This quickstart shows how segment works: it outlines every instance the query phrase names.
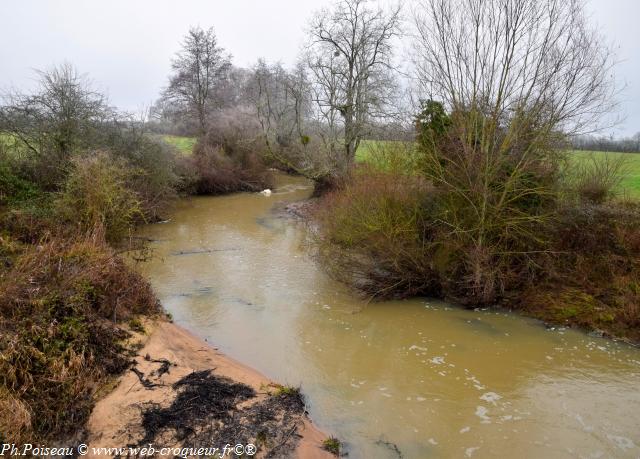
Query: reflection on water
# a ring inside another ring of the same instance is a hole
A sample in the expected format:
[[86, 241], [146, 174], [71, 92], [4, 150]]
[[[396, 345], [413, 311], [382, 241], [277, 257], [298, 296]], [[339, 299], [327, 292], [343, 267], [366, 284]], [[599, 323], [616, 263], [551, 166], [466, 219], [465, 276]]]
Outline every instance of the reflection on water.
[[164, 305], [177, 322], [213, 343], [227, 354], [288, 385], [301, 385], [308, 401], [310, 414], [319, 427], [347, 441], [350, 457], [492, 457], [510, 455], [525, 457], [640, 457], [640, 350], [566, 329], [547, 330], [537, 322], [506, 313], [487, 310], [468, 311], [437, 301], [423, 299], [367, 304], [353, 297], [342, 285], [328, 278], [303, 249], [304, 230], [300, 223], [280, 217], [270, 209], [278, 202], [300, 200], [311, 192], [305, 180], [281, 177], [279, 190], [270, 197], [254, 194], [195, 198], [179, 203], [169, 223], [146, 226], [142, 232], [154, 241], [155, 257], [139, 267], [152, 283]]

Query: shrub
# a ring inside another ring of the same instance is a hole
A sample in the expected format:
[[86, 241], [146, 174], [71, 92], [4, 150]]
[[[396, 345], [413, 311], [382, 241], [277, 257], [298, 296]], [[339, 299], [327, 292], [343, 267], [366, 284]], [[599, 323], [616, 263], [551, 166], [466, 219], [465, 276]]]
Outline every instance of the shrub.
[[553, 256], [540, 260], [544, 273], [537, 284], [517, 293], [510, 306], [528, 311], [545, 320], [563, 324], [575, 324], [586, 328], [602, 330], [612, 335], [626, 337], [640, 343], [640, 249], [640, 203], [620, 203], [572, 205], [559, 210], [557, 219], [549, 229]]
[[134, 178], [134, 171], [123, 159], [115, 158], [112, 154], [105, 152], [96, 152], [92, 155], [78, 158], [73, 160], [74, 167], [58, 196], [56, 207], [59, 214], [64, 220], [77, 227], [82, 231], [88, 231], [96, 227], [104, 228], [107, 240], [111, 242], [117, 242], [127, 235], [134, 223], [143, 219], [144, 215], [138, 193], [132, 189], [130, 184]]
[[26, 179], [20, 171], [19, 164], [2, 143], [0, 143], [0, 206], [25, 202], [38, 198], [41, 194], [40, 189], [33, 183]]
[[181, 187], [182, 191], [198, 194], [219, 194], [240, 191], [257, 191], [273, 187], [273, 177], [261, 153], [264, 147], [258, 133], [259, 129], [254, 118], [234, 112], [222, 111], [211, 124], [205, 136], [198, 141], [191, 156], [181, 157], [178, 161], [177, 171], [182, 180]]
[[415, 143], [411, 142], [395, 141], [379, 141], [369, 140], [362, 143], [357, 154], [365, 160], [367, 164], [380, 171], [399, 174], [415, 174], [418, 169], [418, 162], [419, 158], [417, 149]]
[[324, 450], [336, 456], [340, 456], [341, 448], [341, 441], [334, 437], [331, 437], [324, 440], [322, 444]]
[[217, 112], [208, 125], [206, 133], [193, 151], [197, 151], [198, 145], [203, 146], [211, 146], [223, 148], [226, 155], [241, 163], [246, 155], [260, 155], [264, 152], [265, 146], [261, 127], [259, 122], [255, 116], [247, 109], [239, 108], [224, 109]]
[[431, 259], [428, 255], [431, 249], [430, 240], [432, 230], [424, 219], [424, 208], [433, 204], [433, 189], [417, 176], [400, 176], [386, 172], [361, 171], [339, 189], [329, 193], [322, 198], [316, 214], [320, 227], [317, 240], [320, 254], [325, 265], [334, 276], [350, 283], [366, 294], [379, 297], [405, 296], [422, 293], [438, 294], [439, 281]]
[[628, 164], [626, 158], [622, 156], [602, 155], [597, 155], [593, 154], [581, 161], [574, 164], [572, 168], [567, 170], [565, 179], [571, 191], [583, 202], [590, 203], [601, 204], [615, 197]]
[[107, 376], [120, 373], [128, 366], [129, 357], [121, 341], [127, 336], [118, 325], [137, 314], [153, 314], [159, 311], [159, 305], [150, 287], [139, 274], [134, 272], [95, 234], [77, 242], [58, 240], [45, 241], [38, 247], [33, 247], [21, 255], [6, 277], [0, 278], [0, 427], [4, 441], [19, 443], [51, 440], [64, 441], [86, 422], [93, 405], [94, 395]]
[[263, 163], [254, 155], [246, 155], [241, 163], [229, 156], [219, 147], [198, 144], [194, 154], [181, 160], [182, 166], [183, 190], [195, 194], [221, 194], [242, 191], [257, 191], [273, 187], [273, 176]]
[[127, 183], [130, 188], [136, 192], [140, 207], [147, 221], [156, 221], [160, 218], [168, 203], [175, 197], [178, 184], [178, 178], [175, 171], [176, 165], [176, 159], [174, 151], [166, 143], [148, 136], [143, 132], [138, 132], [135, 128], [127, 131], [117, 133], [109, 143], [109, 149], [115, 157], [122, 158], [133, 171]]

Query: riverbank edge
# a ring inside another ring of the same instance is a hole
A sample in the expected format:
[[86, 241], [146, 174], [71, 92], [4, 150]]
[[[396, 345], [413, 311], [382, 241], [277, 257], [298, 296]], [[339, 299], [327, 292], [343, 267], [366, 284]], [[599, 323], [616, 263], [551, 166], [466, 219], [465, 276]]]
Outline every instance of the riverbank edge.
[[[146, 387], [136, 371], [128, 371], [117, 379], [105, 395], [97, 401], [86, 425], [86, 439], [90, 453], [95, 448], [110, 447], [124, 447], [131, 444], [133, 439], [141, 433], [141, 406], [151, 403], [166, 404], [172, 400], [167, 400], [168, 387], [180, 378], [197, 371], [210, 370], [217, 376], [227, 378], [235, 383], [249, 385], [260, 397], [269, 388], [282, 387], [254, 369], [222, 353], [183, 327], [163, 319], [152, 319], [144, 322], [145, 333], [135, 333], [130, 343], [139, 349], [134, 359], [138, 370], [147, 375], [154, 374], [150, 367], [156, 362], [167, 361], [171, 363], [169, 371], [153, 382], [158, 389]], [[323, 442], [330, 437], [317, 428], [305, 412], [300, 417], [300, 422], [295, 432], [299, 437], [293, 456], [298, 458], [323, 459], [335, 457], [323, 449]], [[202, 445], [206, 447], [224, 447], [224, 445]], [[234, 439], [229, 439], [229, 443], [235, 446]], [[99, 457], [91, 453], [87, 457]]]
[[[630, 336], [628, 330], [612, 329], [603, 329], [591, 326], [593, 322], [589, 316], [589, 309], [582, 311], [583, 315], [568, 316], [562, 313], [562, 308], [571, 308], [571, 304], [564, 304], [560, 301], [549, 301], [550, 296], [554, 293], [553, 288], [549, 288], [544, 294], [546, 301], [539, 301], [540, 292], [536, 292], [533, 299], [527, 301], [527, 296], [533, 289], [523, 292], [523, 295], [513, 299], [506, 299], [490, 307], [492, 309], [516, 313], [522, 316], [538, 320], [546, 327], [565, 327], [580, 331], [589, 335], [608, 339], [635, 347], [640, 347], [640, 340]], [[311, 232], [321, 231], [320, 225], [314, 216], [320, 203], [319, 198], [312, 197], [307, 199], [287, 204], [284, 208], [283, 213], [290, 218], [303, 222]], [[444, 298], [438, 298], [456, 304], [455, 300]], [[598, 312], [596, 307], [593, 312]], [[459, 307], [464, 308], [461, 304]]]

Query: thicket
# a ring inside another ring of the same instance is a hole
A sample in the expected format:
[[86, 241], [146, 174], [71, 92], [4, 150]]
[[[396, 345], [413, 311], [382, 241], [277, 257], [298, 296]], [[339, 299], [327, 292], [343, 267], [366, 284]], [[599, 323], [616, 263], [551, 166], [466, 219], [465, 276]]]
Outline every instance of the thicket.
[[178, 166], [182, 180], [182, 190], [191, 194], [219, 194], [242, 191], [258, 191], [274, 187], [273, 175], [265, 158], [265, 145], [260, 133], [260, 128], [255, 117], [241, 111], [233, 109], [220, 112], [215, 120], [209, 123], [206, 134], [198, 139], [192, 155], [181, 157]]
[[459, 130], [473, 114], [467, 112], [447, 113], [440, 104], [429, 101], [416, 119], [416, 147], [399, 156], [398, 146], [378, 144], [372, 166], [355, 168], [351, 179], [322, 199], [317, 209], [319, 254], [331, 273], [368, 296], [378, 298], [405, 297], [420, 294], [445, 298], [469, 306], [501, 305], [522, 310], [549, 321], [575, 324], [636, 340], [640, 339], [640, 270], [640, 204], [621, 200], [614, 191], [622, 164], [604, 159], [573, 169], [566, 167], [564, 155], [554, 143], [531, 143], [527, 137], [521, 137], [502, 153], [481, 152], [478, 137]]

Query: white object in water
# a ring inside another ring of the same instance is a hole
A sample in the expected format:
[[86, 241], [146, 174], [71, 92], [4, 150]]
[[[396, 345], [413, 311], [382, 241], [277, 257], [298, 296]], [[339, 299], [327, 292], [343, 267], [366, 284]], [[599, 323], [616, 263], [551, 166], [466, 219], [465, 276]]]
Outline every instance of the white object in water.
[[273, 193], [272, 192], [270, 189], [266, 189], [262, 191], [259, 193], [265, 196], [269, 196]]

